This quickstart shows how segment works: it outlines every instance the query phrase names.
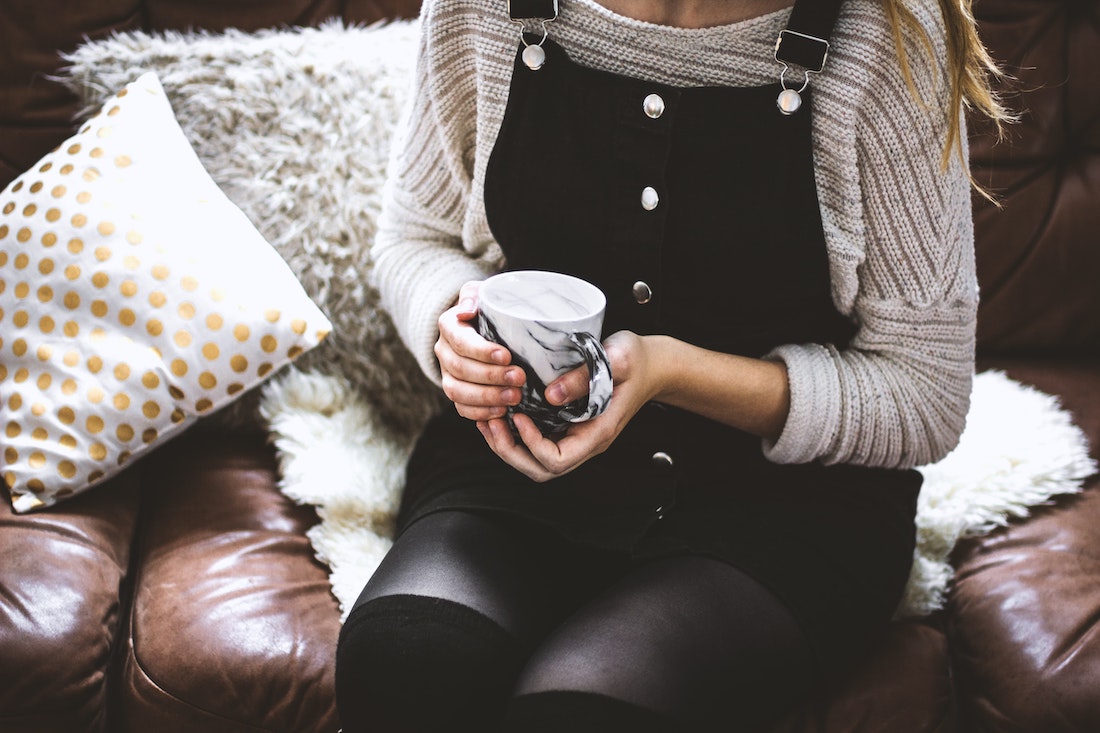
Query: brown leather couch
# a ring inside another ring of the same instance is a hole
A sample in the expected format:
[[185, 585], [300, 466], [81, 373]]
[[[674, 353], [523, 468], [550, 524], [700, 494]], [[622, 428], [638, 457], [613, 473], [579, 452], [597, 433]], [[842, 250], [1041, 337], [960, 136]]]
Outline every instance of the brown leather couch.
[[[36, 733], [90, 731], [336, 731], [332, 663], [340, 615], [304, 532], [317, 517], [279, 494], [273, 450], [261, 435], [199, 427], [140, 462], [109, 484], [43, 513], [13, 517], [6, 496], [0, 497], [0, 731]], [[976, 176], [1001, 194], [1003, 210], [976, 200], [981, 307], [978, 338], [982, 363], [1059, 395], [1090, 438], [1093, 457], [1100, 457], [1100, 94], [1100, 4], [1098, 0], [980, 0], [976, 7], [986, 40], [1024, 90], [1009, 101], [1024, 114], [1005, 144], [993, 147], [983, 129], [972, 129]], [[959, 547], [954, 559], [958, 572], [947, 609], [931, 618], [894, 622], [853, 674], [829, 683], [776, 730], [797, 732], [1100, 731], [1100, 481], [1094, 478], [1084, 493], [1040, 510], [1030, 519]], [[317, 23], [332, 15], [359, 22], [416, 13], [414, 0], [99, 0], [93, 3], [6, 0], [0, 4], [0, 185], [5, 184], [69, 134], [76, 101], [45, 75], [59, 66], [58, 52], [116, 29], [245, 28]]]

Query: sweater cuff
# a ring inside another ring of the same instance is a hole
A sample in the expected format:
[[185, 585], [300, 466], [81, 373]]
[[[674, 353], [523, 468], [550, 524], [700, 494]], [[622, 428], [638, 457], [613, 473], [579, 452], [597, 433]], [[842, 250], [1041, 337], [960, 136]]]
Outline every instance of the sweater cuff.
[[835, 363], [828, 348], [820, 345], [782, 345], [763, 358], [783, 362], [787, 368], [790, 391], [790, 407], [784, 427], [778, 439], [774, 441], [764, 439], [762, 445], [764, 455], [772, 462], [782, 464], [806, 463], [827, 456], [836, 444], [841, 418], [841, 386]]

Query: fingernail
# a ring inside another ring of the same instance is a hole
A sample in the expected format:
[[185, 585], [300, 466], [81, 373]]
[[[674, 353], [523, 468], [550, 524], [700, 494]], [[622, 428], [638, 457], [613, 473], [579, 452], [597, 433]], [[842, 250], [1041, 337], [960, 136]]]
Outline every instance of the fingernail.
[[507, 364], [507, 358], [506, 353], [502, 350], [498, 349], [491, 352], [491, 358], [495, 363], [502, 364]]
[[556, 384], [549, 387], [546, 392], [546, 397], [548, 401], [554, 404], [558, 404], [563, 403], [566, 395], [564, 389], [560, 384]]
[[475, 312], [476, 308], [474, 300], [469, 298], [465, 298], [460, 301], [458, 305], [460, 311], [466, 313], [470, 313]]
[[523, 382], [524, 378], [522, 370], [518, 369], [514, 369], [506, 371], [506, 380], [508, 384], [518, 386]]
[[521, 396], [518, 390], [510, 388], [507, 388], [502, 390], [500, 395], [503, 402], [512, 405], [519, 403]]

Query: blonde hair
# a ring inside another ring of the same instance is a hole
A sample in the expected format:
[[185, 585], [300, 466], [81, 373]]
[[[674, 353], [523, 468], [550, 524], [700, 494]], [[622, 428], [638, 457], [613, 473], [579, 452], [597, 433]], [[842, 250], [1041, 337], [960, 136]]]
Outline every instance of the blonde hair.
[[[946, 31], [947, 59], [950, 89], [950, 102], [946, 113], [947, 135], [941, 161], [942, 167], [947, 168], [953, 150], [963, 157], [963, 146], [960, 112], [964, 109], [978, 113], [990, 119], [999, 139], [1004, 135], [1004, 125], [1015, 120], [1015, 116], [1003, 105], [1000, 97], [994, 88], [994, 84], [1005, 80], [1006, 76], [990, 55], [979, 37], [972, 9], [972, 0], [938, 0]], [[891, 25], [902, 73], [912, 92], [917, 94], [904, 41], [904, 30], [915, 32], [922, 40], [927, 51], [932, 54], [932, 42], [904, 0], [884, 0], [886, 12]], [[992, 197], [971, 178], [972, 183], [987, 199]]]

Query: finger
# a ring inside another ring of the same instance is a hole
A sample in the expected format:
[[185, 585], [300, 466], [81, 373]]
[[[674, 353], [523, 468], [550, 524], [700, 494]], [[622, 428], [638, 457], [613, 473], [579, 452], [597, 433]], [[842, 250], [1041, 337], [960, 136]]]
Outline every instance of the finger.
[[518, 388], [476, 384], [456, 377], [446, 370], [442, 374], [442, 383], [443, 391], [450, 400], [455, 403], [477, 407], [501, 407], [519, 404], [521, 397], [521, 392]]
[[473, 319], [477, 315], [478, 305], [479, 281], [472, 281], [464, 284], [460, 290], [458, 301], [455, 307], [455, 315], [459, 320], [466, 321]]
[[459, 305], [441, 314], [438, 323], [440, 336], [457, 354], [482, 362], [506, 365], [511, 363], [511, 356], [507, 349], [482, 337], [471, 323], [459, 320], [457, 310]]
[[531, 419], [526, 415], [520, 413], [513, 416], [513, 421], [524, 445], [541, 469], [554, 476], [564, 475], [572, 470], [583, 461], [580, 455], [570, 456], [565, 455], [559, 443], [546, 438]]
[[545, 392], [545, 396], [548, 402], [553, 405], [563, 405], [583, 397], [589, 393], [589, 374], [587, 366], [583, 365], [568, 372], [550, 383]]
[[555, 477], [537, 461], [523, 445], [517, 444], [505, 420], [501, 419], [489, 420], [488, 425], [492, 440], [489, 445], [500, 458], [533, 480], [541, 483]]

